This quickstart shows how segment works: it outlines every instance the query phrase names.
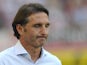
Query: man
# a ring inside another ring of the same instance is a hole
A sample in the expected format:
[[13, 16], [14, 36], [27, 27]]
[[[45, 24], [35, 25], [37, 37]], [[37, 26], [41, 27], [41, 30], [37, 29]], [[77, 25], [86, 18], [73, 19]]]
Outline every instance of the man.
[[50, 24], [49, 21], [48, 16], [49, 18], [49, 13], [47, 9], [43, 6], [40, 4], [36, 3], [32, 3], [30, 4], [26, 4], [21, 7], [18, 12], [14, 19], [13, 23], [12, 24], [14, 32], [14, 35], [17, 37], [18, 41], [16, 45], [0, 53], [0, 65], [61, 65], [61, 63], [59, 59], [57, 59], [57, 57], [51, 54], [44, 49], [43, 46], [47, 40], [48, 34], [48, 29]]

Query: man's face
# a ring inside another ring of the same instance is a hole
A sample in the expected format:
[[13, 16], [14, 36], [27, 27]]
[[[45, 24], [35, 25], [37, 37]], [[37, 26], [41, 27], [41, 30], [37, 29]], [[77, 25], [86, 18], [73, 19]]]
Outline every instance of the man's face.
[[41, 13], [32, 14], [32, 15], [28, 17], [29, 21], [26, 25], [24, 28], [23, 26], [24, 30], [24, 31], [22, 35], [20, 36], [24, 38], [22, 39], [29, 45], [36, 48], [40, 47], [44, 46], [43, 45], [47, 40], [48, 34], [49, 22], [47, 14], [43, 12], [39, 12]]

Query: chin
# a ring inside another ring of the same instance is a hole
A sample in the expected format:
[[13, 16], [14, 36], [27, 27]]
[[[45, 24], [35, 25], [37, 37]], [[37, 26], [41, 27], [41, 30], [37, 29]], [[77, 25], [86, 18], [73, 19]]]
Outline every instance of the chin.
[[43, 43], [39, 42], [41, 43], [35, 43], [37, 44], [33, 47], [38, 48], [39, 48], [43, 46], [45, 44]]
[[41, 39], [43, 40], [40, 39], [36, 41], [35, 47], [38, 47], [36, 48], [41, 47], [46, 43], [46, 40]]
[[44, 45], [37, 45], [39, 46], [34, 46], [34, 48], [40, 48]]

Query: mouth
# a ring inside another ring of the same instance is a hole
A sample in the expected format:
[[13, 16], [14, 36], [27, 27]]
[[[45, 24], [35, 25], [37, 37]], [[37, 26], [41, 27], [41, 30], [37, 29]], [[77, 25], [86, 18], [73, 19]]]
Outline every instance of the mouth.
[[43, 44], [47, 42], [47, 36], [37, 36], [37, 41], [41, 44]]
[[36, 38], [43, 39], [47, 39], [47, 36], [39, 36]]

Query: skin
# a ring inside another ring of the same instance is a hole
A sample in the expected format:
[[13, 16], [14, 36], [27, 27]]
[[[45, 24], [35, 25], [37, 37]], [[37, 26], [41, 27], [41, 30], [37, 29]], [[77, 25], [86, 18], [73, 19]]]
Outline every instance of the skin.
[[32, 15], [28, 17], [29, 22], [24, 26], [18, 25], [16, 26], [17, 30], [18, 31], [20, 35], [20, 39], [19, 39], [24, 47], [31, 56], [31, 58], [34, 62], [39, 58], [41, 54], [41, 50], [42, 46], [46, 43], [48, 35], [49, 26], [49, 22], [48, 15], [47, 14], [43, 12], [39, 12], [39, 13], [32, 14]]

